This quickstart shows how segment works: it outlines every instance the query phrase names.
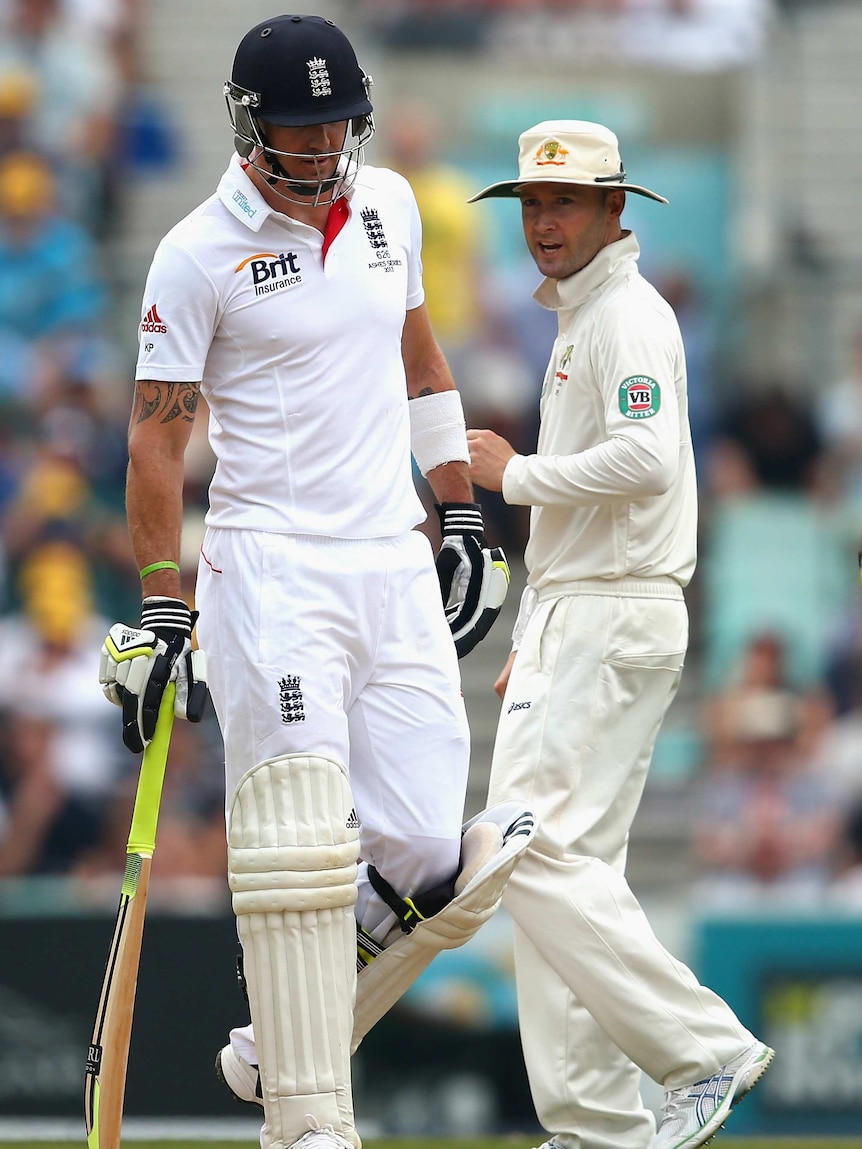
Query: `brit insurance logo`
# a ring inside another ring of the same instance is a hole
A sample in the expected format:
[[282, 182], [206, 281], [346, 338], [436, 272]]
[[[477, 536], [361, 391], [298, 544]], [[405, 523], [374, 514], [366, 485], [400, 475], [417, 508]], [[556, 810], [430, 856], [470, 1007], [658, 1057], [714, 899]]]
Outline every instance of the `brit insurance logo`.
[[293, 252], [277, 253], [257, 253], [243, 260], [235, 269], [235, 273], [246, 271], [250, 278], [256, 296], [262, 296], [297, 285], [303, 281], [297, 254]]
[[618, 394], [620, 411], [624, 417], [631, 419], [642, 419], [650, 417], [656, 414], [660, 408], [661, 396], [659, 384], [653, 379], [645, 376], [636, 376], [625, 379], [620, 385]]
[[368, 265], [369, 269], [381, 268], [388, 273], [393, 271], [396, 267], [401, 266], [402, 261], [391, 257], [388, 243], [377, 210], [373, 208], [368, 207], [361, 210], [361, 216], [368, 240], [374, 252], [376, 259]]

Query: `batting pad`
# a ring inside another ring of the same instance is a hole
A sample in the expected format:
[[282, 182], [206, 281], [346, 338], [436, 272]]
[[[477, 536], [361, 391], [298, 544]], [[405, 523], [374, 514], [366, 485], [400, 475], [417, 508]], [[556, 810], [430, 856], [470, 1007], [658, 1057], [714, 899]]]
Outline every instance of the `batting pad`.
[[498, 908], [509, 876], [534, 836], [535, 822], [532, 812], [516, 801], [509, 801], [484, 811], [465, 824], [462, 833], [461, 869], [455, 884], [456, 897], [437, 914], [420, 922], [411, 932], [399, 938], [362, 970], [358, 976], [354, 1017], [352, 1053], [356, 1051], [364, 1036], [401, 997], [441, 950], [458, 948], [467, 942]]
[[244, 969], [259, 1061], [265, 1121], [261, 1134], [262, 1149], [286, 1149], [309, 1130], [308, 1114], [350, 1142], [355, 1134], [350, 1073], [350, 1051], [355, 985], [355, 922], [352, 908], [357, 896], [358, 829], [347, 827], [353, 804], [346, 773], [336, 762], [310, 755], [285, 755], [261, 763], [243, 777], [231, 804], [228, 835], [229, 882], [244, 956]]

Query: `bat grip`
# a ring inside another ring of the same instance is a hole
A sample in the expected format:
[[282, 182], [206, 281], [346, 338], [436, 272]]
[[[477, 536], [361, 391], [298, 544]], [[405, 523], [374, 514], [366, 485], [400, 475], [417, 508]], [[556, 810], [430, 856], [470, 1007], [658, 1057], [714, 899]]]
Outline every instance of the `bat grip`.
[[144, 752], [137, 789], [126, 854], [137, 854], [153, 856], [160, 803], [174, 714], [175, 683], [169, 682], [166, 688], [161, 702], [154, 736]]

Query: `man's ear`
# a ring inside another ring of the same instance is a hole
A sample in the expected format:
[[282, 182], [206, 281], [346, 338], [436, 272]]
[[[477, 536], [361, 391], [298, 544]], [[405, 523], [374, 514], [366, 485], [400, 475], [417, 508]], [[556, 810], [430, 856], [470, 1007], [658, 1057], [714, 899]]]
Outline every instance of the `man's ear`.
[[626, 199], [626, 194], [624, 190], [616, 188], [614, 189], [608, 189], [606, 205], [611, 219], [619, 219], [625, 207]]

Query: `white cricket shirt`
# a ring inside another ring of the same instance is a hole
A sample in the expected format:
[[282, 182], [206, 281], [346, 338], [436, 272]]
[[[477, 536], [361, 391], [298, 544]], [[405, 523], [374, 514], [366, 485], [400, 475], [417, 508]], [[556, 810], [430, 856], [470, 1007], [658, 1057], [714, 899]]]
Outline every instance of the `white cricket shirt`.
[[530, 585], [540, 590], [578, 580], [670, 577], [684, 587], [689, 582], [696, 562], [697, 489], [688, 417], [684, 350], [678, 323], [670, 306], [638, 272], [639, 246], [631, 232], [602, 249], [586, 267], [563, 280], [545, 279], [533, 295], [541, 305], [558, 312], [559, 332], [545, 377], [541, 402], [541, 424], [536, 455], [512, 457], [503, 474], [503, 495], [507, 503], [532, 506], [530, 537], [525, 553]]
[[149, 272], [143, 300], [137, 379], [198, 383], [210, 409], [209, 437], [217, 459], [206, 522], [211, 526], [351, 538], [388, 537], [411, 529], [425, 517], [412, 480], [406, 381], [400, 348], [405, 312], [422, 304], [421, 229], [413, 193], [402, 176], [386, 169], [363, 167], [346, 199], [350, 213], [328, 248], [320, 231], [269, 208], [235, 155], [213, 195], [175, 226], [160, 243]]

